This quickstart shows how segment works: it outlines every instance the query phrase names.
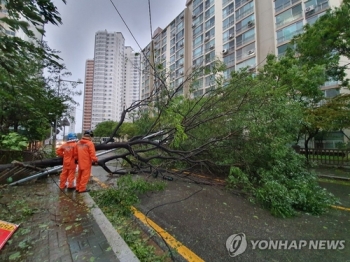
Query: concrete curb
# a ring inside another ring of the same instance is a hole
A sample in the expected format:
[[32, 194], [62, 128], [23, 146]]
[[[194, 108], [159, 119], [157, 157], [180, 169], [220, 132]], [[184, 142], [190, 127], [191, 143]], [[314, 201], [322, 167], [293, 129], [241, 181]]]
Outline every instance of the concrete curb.
[[113, 226], [93, 200], [90, 195], [85, 193], [84, 196], [84, 200], [88, 207], [91, 208], [91, 212], [96, 221], [111, 247], [115, 254], [118, 259], [122, 262], [139, 262], [139, 260], [131, 250]]
[[335, 180], [350, 181], [350, 178], [344, 177], [333, 176], [327, 175], [318, 175], [318, 177], [322, 178], [326, 178]]

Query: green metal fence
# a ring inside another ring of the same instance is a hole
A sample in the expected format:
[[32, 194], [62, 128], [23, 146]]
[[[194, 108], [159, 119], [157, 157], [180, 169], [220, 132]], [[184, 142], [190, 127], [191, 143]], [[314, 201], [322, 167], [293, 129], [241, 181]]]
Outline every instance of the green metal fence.
[[[314, 149], [310, 148], [312, 149], [308, 149], [308, 157], [310, 161], [314, 161], [321, 164], [331, 165], [344, 166], [350, 166], [350, 150], [348, 149]], [[302, 154], [306, 155], [306, 151], [305, 148], [300, 148], [299, 153]]]

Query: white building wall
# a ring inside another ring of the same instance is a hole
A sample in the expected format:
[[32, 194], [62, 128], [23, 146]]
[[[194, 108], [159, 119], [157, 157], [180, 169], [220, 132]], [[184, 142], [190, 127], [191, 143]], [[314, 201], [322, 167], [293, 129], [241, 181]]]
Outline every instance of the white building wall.
[[[139, 53], [134, 52], [130, 46], [125, 47], [125, 79], [123, 105], [127, 108], [131, 106], [133, 102], [139, 101], [140, 97], [140, 57]], [[127, 116], [126, 121], [132, 121], [132, 116]]]
[[123, 89], [125, 76], [124, 67], [124, 60], [125, 40], [123, 36], [120, 32], [113, 32], [111, 33], [106, 31], [98, 31], [95, 36], [94, 63], [93, 99], [92, 106], [93, 110], [92, 115], [92, 130], [99, 123], [107, 120], [118, 121], [120, 116], [123, 105]]

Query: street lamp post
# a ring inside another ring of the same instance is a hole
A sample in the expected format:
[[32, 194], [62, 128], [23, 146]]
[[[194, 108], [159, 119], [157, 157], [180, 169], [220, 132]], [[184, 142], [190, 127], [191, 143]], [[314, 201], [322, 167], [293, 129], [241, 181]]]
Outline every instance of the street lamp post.
[[[53, 131], [52, 148], [52, 152], [55, 152], [56, 148], [56, 144], [57, 128], [57, 116], [56, 114], [55, 119]], [[65, 80], [60, 78], [60, 76], [59, 75], [58, 84], [58, 90], [57, 94], [59, 98], [60, 88], [61, 82], [67, 82], [79, 84], [82, 84], [83, 82], [78, 80], [78, 81]]]

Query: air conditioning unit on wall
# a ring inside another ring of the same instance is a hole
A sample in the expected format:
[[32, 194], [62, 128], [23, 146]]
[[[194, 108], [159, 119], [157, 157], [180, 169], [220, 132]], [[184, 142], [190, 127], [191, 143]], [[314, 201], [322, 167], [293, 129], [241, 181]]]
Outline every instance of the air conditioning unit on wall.
[[227, 54], [228, 50], [226, 49], [225, 48], [222, 52], [223, 54]]
[[314, 6], [315, 5], [311, 5], [305, 9], [305, 13], [307, 13], [313, 11], [315, 9]]
[[251, 55], [255, 53], [255, 50], [253, 49], [251, 50], [250, 50], [246, 53], [249, 55]]

